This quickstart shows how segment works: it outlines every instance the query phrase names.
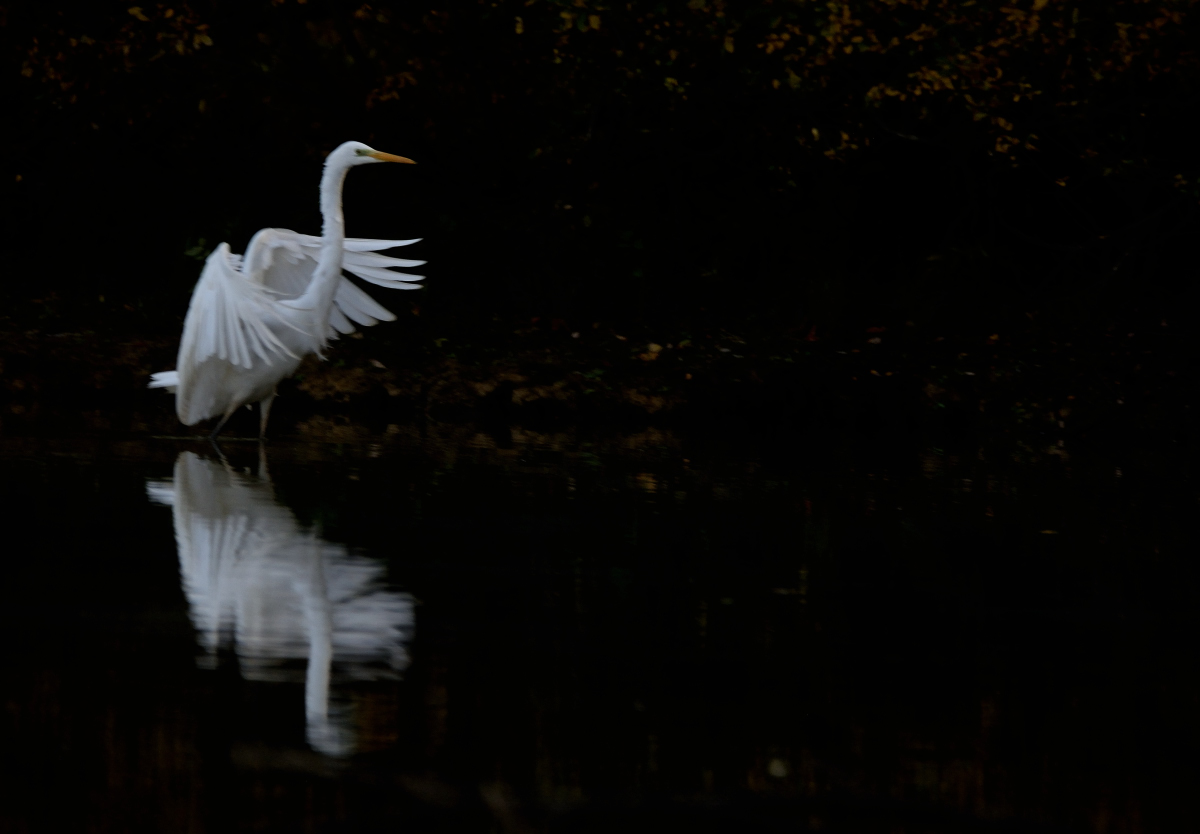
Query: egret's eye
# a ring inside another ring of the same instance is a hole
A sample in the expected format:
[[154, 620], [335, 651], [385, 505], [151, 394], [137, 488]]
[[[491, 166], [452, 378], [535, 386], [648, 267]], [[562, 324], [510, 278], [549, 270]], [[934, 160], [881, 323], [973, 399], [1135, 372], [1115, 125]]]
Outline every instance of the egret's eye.
[[367, 149], [360, 148], [355, 150], [355, 154], [358, 156], [367, 156], [369, 155], [374, 151]]

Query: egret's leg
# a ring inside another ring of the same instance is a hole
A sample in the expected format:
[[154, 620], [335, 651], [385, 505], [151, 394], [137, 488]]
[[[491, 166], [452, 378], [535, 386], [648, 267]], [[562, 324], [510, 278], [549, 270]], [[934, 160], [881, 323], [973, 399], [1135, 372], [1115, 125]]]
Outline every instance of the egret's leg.
[[225, 470], [231, 474], [236, 474], [230, 463], [229, 463], [217, 441], [215, 438], [211, 437], [209, 439], [216, 455]]
[[260, 481], [270, 484], [270, 478], [265, 444], [260, 441], [258, 449], [259, 455], [259, 459], [257, 476]]
[[218, 423], [211, 433], [210, 435], [210, 439], [215, 442], [221, 430], [225, 424], [232, 415], [236, 409], [236, 407], [229, 409]]
[[276, 396], [275, 391], [260, 402], [260, 440], [265, 439], [266, 428], [272, 403]]

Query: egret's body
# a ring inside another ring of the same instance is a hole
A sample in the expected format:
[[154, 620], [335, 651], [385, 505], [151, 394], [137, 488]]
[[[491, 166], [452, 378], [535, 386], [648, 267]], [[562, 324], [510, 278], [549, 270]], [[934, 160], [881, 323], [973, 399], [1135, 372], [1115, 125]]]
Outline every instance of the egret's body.
[[378, 255], [377, 251], [410, 244], [416, 240], [346, 239], [341, 197], [345, 175], [352, 166], [380, 161], [412, 162], [404, 158], [376, 151], [361, 143], [347, 142], [327, 156], [319, 193], [324, 228], [319, 238], [281, 229], [263, 229], [253, 237], [244, 257], [233, 254], [224, 242], [209, 256], [193, 294], [184, 325], [176, 371], [154, 374], [150, 385], [175, 391], [177, 415], [186, 426], [220, 416], [214, 436], [239, 406], [260, 403], [263, 434], [278, 382], [293, 374], [305, 355], [321, 352], [331, 337], [355, 331], [352, 322], [367, 326], [396, 317], [341, 274], [344, 269], [369, 282], [390, 288], [417, 289], [423, 276], [392, 272], [390, 268], [418, 266], [425, 262]]

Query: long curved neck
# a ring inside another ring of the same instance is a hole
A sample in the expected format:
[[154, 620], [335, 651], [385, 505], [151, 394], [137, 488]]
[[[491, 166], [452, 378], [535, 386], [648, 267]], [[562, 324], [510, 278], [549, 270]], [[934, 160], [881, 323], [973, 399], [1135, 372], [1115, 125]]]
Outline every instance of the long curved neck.
[[342, 189], [349, 166], [327, 159], [320, 185], [320, 205], [323, 222], [321, 249], [311, 284], [300, 300], [299, 306], [312, 309], [317, 319], [316, 325], [323, 328], [341, 277], [344, 252], [345, 230], [342, 206]]
[[320, 185], [320, 205], [323, 222], [322, 234], [325, 241], [335, 238], [340, 242], [344, 240], [344, 219], [342, 207], [342, 191], [348, 167], [329, 160], [325, 165]]

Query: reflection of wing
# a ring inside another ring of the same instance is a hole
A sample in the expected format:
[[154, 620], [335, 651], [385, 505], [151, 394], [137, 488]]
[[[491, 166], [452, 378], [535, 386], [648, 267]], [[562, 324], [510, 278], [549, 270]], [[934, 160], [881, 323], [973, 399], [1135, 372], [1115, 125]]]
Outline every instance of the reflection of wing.
[[253, 563], [294, 534], [296, 524], [288, 511], [274, 502], [270, 491], [188, 451], [180, 455], [176, 463], [173, 482], [175, 531], [182, 578], [201, 643], [211, 652], [217, 649], [223, 626], [228, 625], [244, 566]]
[[[263, 229], [254, 236], [246, 252], [244, 272], [283, 299], [299, 298], [308, 287], [320, 254], [321, 238], [282, 229]], [[426, 261], [395, 258], [377, 254], [379, 250], [412, 244], [417, 240], [391, 240], [347, 239], [344, 244], [343, 268], [364, 280], [385, 287], [400, 289], [418, 289], [423, 276], [392, 272], [390, 268], [422, 266]], [[338, 333], [354, 333], [353, 322], [366, 326], [395, 319], [394, 315], [344, 276], [339, 283], [327, 322]]]
[[213, 663], [223, 635], [232, 634], [243, 676], [257, 680], [293, 680], [290, 661], [307, 659], [306, 698], [310, 741], [321, 751], [339, 755], [348, 751], [345, 733], [329, 725], [328, 692], [331, 680], [394, 678], [409, 664], [405, 645], [414, 627], [411, 597], [384, 588], [385, 566], [376, 560], [349, 554], [345, 547], [323, 541], [311, 531], [303, 530], [289, 510], [275, 501], [269, 482], [243, 476], [229, 468], [186, 451], [177, 458], [173, 482], [150, 482], [146, 488], [152, 500], [172, 504], [182, 580], [200, 642]]
[[386, 567], [377, 560], [351, 555], [339, 548], [337, 553], [331, 553], [326, 572], [327, 591], [332, 604], [332, 646], [342, 674], [355, 679], [372, 679], [387, 675], [385, 668], [396, 674], [408, 666], [408, 657], [405, 646], [411, 638], [414, 618], [412, 599], [407, 595], [386, 591], [383, 586], [386, 574]]

